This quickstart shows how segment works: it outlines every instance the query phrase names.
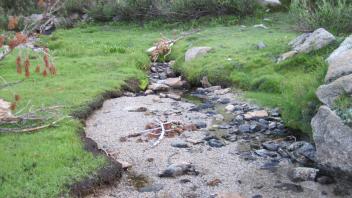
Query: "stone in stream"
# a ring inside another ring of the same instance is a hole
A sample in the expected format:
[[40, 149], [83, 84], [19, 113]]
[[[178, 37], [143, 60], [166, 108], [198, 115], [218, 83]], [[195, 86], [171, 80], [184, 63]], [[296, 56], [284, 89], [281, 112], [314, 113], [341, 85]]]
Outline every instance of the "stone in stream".
[[264, 149], [258, 149], [260, 150], [256, 150], [255, 153], [260, 156], [263, 157], [271, 157], [273, 158], [278, 156], [276, 152], [271, 151]]
[[228, 104], [225, 108], [226, 111], [231, 112], [235, 109], [235, 106], [231, 104], [229, 106]]
[[245, 119], [248, 120], [263, 118], [267, 118], [268, 116], [268, 112], [264, 110], [259, 110], [261, 111], [254, 111], [246, 113], [244, 116]]
[[200, 122], [195, 123], [196, 127], [199, 129], [206, 128], [207, 127], [207, 123], [199, 121]]
[[308, 164], [314, 162], [315, 162], [316, 151], [314, 146], [311, 144], [307, 142], [303, 141], [297, 141], [299, 142], [295, 142], [288, 147], [289, 154], [291, 158], [302, 164]]
[[217, 101], [221, 104], [227, 104], [231, 102], [232, 101], [228, 98], [222, 98]]
[[248, 124], [243, 124], [239, 126], [239, 131], [243, 133], [247, 133], [251, 132], [251, 126]]
[[225, 146], [225, 144], [221, 141], [217, 139], [211, 139], [209, 140], [208, 141], [208, 145], [212, 147], [219, 148]]
[[262, 143], [262, 146], [266, 149], [270, 151], [277, 151], [279, 148], [280, 146], [281, 145], [273, 141], [270, 141]]
[[163, 172], [158, 175], [160, 177], [175, 177], [188, 174], [189, 175], [198, 175], [198, 173], [195, 168], [191, 163], [183, 162], [184, 163], [173, 164], [169, 165]]
[[154, 83], [150, 85], [149, 85], [148, 89], [155, 91], [169, 91], [170, 87], [166, 85], [162, 84], [158, 84]]
[[179, 148], [189, 148], [189, 146], [185, 141], [179, 140], [175, 140], [177, 141], [173, 141], [171, 144], [172, 147]]
[[291, 176], [292, 181], [298, 182], [299, 181], [314, 181], [316, 178], [319, 171], [318, 169], [305, 167], [296, 167], [298, 168], [294, 168], [289, 174], [290, 178]]

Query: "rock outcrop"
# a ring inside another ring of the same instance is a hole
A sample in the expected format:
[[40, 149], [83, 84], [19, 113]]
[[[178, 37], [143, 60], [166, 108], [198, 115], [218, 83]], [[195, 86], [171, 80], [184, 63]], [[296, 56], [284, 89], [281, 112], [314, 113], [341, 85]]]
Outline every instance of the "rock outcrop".
[[321, 106], [316, 116], [312, 120], [313, 136], [316, 146], [317, 151], [316, 156], [319, 164], [328, 169], [333, 170], [338, 169], [348, 173], [352, 174], [352, 134], [352, 129], [344, 124], [340, 118], [327, 106]]
[[187, 51], [185, 55], [185, 61], [187, 62], [204, 55], [208, 53], [208, 52], [213, 49], [209, 47], [196, 47], [192, 48], [188, 50]]
[[350, 36], [341, 44], [339, 48], [334, 51], [327, 60], [329, 66], [325, 81], [327, 84], [320, 86], [316, 93], [319, 99], [324, 105], [320, 107], [319, 111], [312, 120], [313, 137], [316, 145], [317, 154], [316, 158], [319, 165], [320, 165], [328, 170], [337, 170], [342, 171], [348, 175], [352, 175], [352, 129], [334, 112], [336, 99], [342, 96], [351, 97], [352, 93], [352, 36]]
[[278, 59], [279, 62], [287, 59], [297, 54], [302, 53], [310, 53], [310, 52], [318, 50], [325, 47], [330, 44], [334, 42], [336, 39], [331, 33], [322, 28], [320, 28], [311, 33], [305, 33], [299, 36], [289, 43], [292, 49], [291, 51], [287, 52], [280, 56], [279, 61]]

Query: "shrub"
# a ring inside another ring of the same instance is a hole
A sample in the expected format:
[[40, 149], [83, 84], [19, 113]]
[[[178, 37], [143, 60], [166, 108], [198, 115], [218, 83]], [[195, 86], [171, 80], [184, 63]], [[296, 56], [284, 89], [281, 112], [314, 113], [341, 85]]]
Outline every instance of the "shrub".
[[241, 16], [251, 15], [257, 10], [258, 6], [255, 0], [171, 0], [173, 1], [167, 0], [99, 0], [90, 7], [89, 12], [91, 16], [97, 20], [105, 21], [110, 20], [114, 17], [125, 20], [136, 20], [141, 21], [161, 17], [166, 20], [192, 19], [207, 15], [214, 15], [235, 14]]
[[303, 31], [311, 31], [320, 27], [324, 27], [330, 31], [337, 33], [346, 33], [352, 31], [352, 3], [347, 0], [310, 0], [292, 0], [290, 11], [293, 18], [294, 18], [299, 29]]

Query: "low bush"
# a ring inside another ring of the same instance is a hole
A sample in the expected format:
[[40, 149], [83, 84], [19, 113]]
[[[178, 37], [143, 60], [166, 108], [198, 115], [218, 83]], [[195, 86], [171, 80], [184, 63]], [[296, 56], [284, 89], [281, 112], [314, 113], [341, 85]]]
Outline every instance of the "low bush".
[[118, 19], [143, 21], [149, 19], [162, 18], [166, 20], [192, 19], [207, 15], [216, 15], [233, 14], [241, 16], [253, 15], [258, 8], [256, 0], [176, 0], [172, 1], [166, 0], [98, 0], [94, 4], [89, 10], [90, 15], [97, 20], [103, 21], [110, 20], [114, 17]]
[[292, 0], [290, 11], [292, 16], [295, 20], [298, 28], [303, 31], [311, 31], [318, 28], [323, 27], [335, 33], [348, 33], [352, 31], [352, 2], [347, 0]]

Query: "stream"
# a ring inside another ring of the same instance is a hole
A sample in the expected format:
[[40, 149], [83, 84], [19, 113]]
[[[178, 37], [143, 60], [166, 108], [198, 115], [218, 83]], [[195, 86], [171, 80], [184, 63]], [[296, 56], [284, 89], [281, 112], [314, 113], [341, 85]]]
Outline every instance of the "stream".
[[297, 137], [286, 128], [281, 118], [279, 109], [262, 108], [245, 100], [240, 91], [214, 86], [192, 90], [187, 89], [187, 84], [173, 72], [169, 63], [154, 63], [151, 68], [150, 75], [151, 89], [142, 94], [127, 93], [122, 97], [106, 101], [101, 109], [95, 112], [86, 122], [86, 134], [123, 166], [125, 171], [120, 181], [114, 185], [97, 191], [88, 197], [169, 197], [204, 198], [219, 197], [233, 198], [246, 197], [250, 198], [277, 197], [349, 197], [349, 187], [344, 184], [314, 168], [315, 149], [312, 144]]

